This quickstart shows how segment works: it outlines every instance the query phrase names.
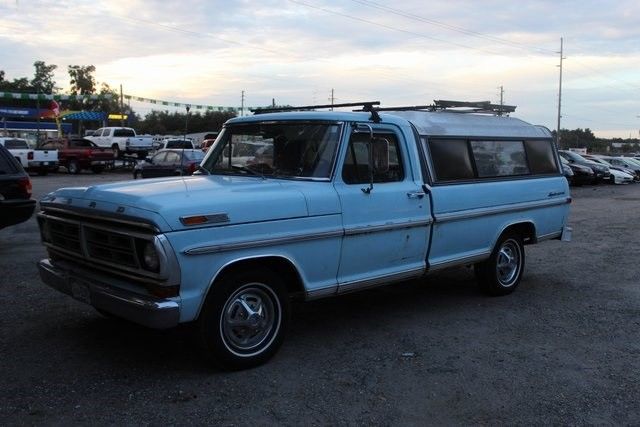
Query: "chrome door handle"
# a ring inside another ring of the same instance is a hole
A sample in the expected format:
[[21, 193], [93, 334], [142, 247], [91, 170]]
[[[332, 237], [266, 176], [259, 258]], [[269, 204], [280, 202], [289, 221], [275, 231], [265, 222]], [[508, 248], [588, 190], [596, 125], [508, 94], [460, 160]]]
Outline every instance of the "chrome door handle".
[[409, 192], [407, 193], [407, 197], [411, 199], [420, 199], [424, 197], [425, 195], [425, 193], [421, 191], [412, 191], [414, 192]]

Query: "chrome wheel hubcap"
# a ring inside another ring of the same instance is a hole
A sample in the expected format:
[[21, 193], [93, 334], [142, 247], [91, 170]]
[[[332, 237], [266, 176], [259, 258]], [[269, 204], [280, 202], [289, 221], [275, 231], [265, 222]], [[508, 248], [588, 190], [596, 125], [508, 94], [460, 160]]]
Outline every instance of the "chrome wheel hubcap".
[[275, 336], [280, 324], [280, 306], [276, 295], [269, 287], [260, 283], [250, 283], [241, 287], [228, 298], [221, 315], [220, 324], [222, 339], [229, 350], [239, 355], [248, 356], [258, 353], [264, 349]]
[[498, 253], [496, 269], [497, 273], [497, 277], [500, 283], [504, 287], [512, 286], [518, 277], [521, 266], [521, 256], [519, 246], [514, 240], [508, 240], [503, 243]]

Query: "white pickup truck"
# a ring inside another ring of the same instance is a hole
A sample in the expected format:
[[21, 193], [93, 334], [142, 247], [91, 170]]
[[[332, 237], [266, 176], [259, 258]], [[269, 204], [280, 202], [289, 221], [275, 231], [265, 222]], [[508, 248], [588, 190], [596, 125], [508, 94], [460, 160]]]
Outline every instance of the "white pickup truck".
[[28, 171], [35, 171], [41, 175], [46, 175], [48, 172], [57, 170], [59, 165], [58, 160], [58, 154], [57, 150], [53, 150], [31, 149], [26, 139], [19, 138], [4, 137], [0, 139], [0, 144], [4, 146], [21, 164], [24, 169]]
[[97, 130], [90, 136], [85, 137], [100, 147], [107, 147], [112, 149], [116, 158], [122, 157], [123, 154], [135, 154], [140, 158], [145, 158], [153, 146], [153, 138], [150, 136], [138, 136], [133, 128], [121, 127], [105, 127]]

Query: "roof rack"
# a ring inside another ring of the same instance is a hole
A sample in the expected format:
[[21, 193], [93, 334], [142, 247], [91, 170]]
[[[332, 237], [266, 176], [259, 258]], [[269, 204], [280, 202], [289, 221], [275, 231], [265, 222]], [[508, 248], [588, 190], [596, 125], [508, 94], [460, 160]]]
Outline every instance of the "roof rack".
[[390, 107], [375, 108], [378, 111], [445, 111], [463, 113], [477, 113], [501, 115], [515, 112], [516, 106], [506, 105], [492, 104], [488, 101], [470, 102], [464, 101], [434, 100], [434, 104], [428, 105]]
[[434, 100], [434, 104], [437, 109], [445, 110], [453, 108], [467, 108], [467, 110], [458, 110], [461, 112], [470, 112], [494, 114], [500, 115], [504, 113], [510, 113], [515, 112], [516, 106], [509, 105], [491, 104], [490, 101], [469, 102], [461, 101], [439, 100]]
[[337, 104], [310, 105], [308, 106], [291, 106], [283, 107], [261, 108], [249, 109], [255, 114], [262, 114], [275, 112], [298, 111], [306, 111], [311, 110], [332, 108], [349, 107], [362, 107], [362, 111], [372, 111], [374, 106], [380, 105], [380, 101], [367, 101], [365, 102], [361, 102]]

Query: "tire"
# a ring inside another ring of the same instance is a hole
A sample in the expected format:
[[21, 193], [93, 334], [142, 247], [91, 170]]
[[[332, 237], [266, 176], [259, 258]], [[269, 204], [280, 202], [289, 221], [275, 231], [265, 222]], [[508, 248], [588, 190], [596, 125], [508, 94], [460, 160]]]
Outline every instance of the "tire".
[[71, 174], [75, 175], [79, 173], [81, 171], [77, 162], [72, 160], [67, 164], [67, 169], [69, 174]]
[[113, 144], [112, 147], [111, 146], [114, 156], [115, 159], [120, 159], [122, 155], [118, 145], [117, 144]]
[[499, 239], [489, 259], [483, 262], [475, 264], [474, 269], [479, 288], [484, 293], [491, 296], [500, 296], [512, 293], [517, 287], [523, 275], [525, 263], [525, 254], [523, 241], [521, 236], [516, 233], [504, 233]]
[[138, 177], [138, 172], [139, 174], [138, 170], [135, 170], [134, 168], [133, 174], [133, 178], [135, 181]]
[[104, 169], [104, 167], [100, 166], [94, 166], [90, 168], [94, 172], [92, 173], [98, 174], [102, 173]]
[[282, 344], [289, 321], [290, 312], [288, 295], [283, 281], [270, 270], [259, 269], [253, 271], [230, 273], [212, 285], [196, 324], [198, 340], [206, 358], [221, 368], [231, 370], [245, 369], [261, 365], [271, 358]]

